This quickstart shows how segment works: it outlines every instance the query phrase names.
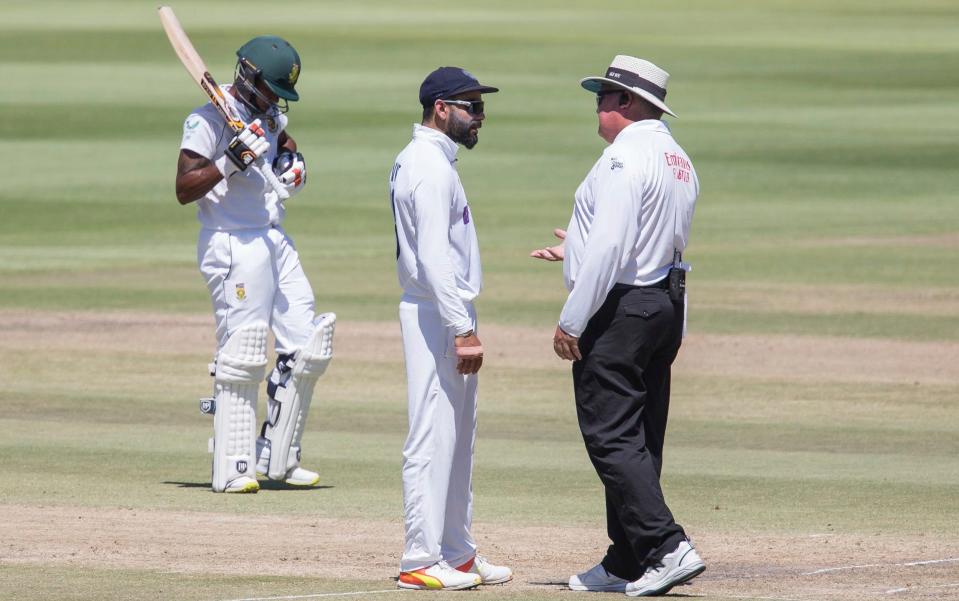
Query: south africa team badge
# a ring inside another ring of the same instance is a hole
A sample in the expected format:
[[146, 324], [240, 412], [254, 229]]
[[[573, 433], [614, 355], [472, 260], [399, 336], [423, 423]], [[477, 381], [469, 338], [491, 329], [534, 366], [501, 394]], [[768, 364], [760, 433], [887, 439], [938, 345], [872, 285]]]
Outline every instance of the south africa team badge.
[[236, 296], [237, 300], [242, 301], [246, 299], [245, 285], [242, 283], [236, 283]]

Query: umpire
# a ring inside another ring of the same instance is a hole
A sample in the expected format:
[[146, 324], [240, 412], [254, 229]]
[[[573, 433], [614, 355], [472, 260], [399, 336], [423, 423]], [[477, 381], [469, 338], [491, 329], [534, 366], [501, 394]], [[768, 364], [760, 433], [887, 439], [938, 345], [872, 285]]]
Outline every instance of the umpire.
[[685, 310], [685, 269], [680, 256], [685, 249], [699, 187], [691, 162], [661, 119], [664, 112], [675, 116], [664, 102], [669, 74], [646, 60], [617, 55], [603, 77], [585, 77], [580, 85], [596, 95], [599, 135], [610, 143], [575, 193], [574, 209], [563, 246], [533, 253], [542, 258], [564, 256], [564, 280], [570, 292], [554, 335], [554, 351], [563, 359], [572, 360], [575, 397], [579, 423], [589, 456], [605, 488], [608, 534], [612, 542], [602, 562], [586, 572], [572, 576], [568, 585], [574, 590], [622, 591], [631, 596], [660, 595], [703, 572], [705, 566], [665, 503], [659, 480], [669, 401], [671, 366], [682, 342]]

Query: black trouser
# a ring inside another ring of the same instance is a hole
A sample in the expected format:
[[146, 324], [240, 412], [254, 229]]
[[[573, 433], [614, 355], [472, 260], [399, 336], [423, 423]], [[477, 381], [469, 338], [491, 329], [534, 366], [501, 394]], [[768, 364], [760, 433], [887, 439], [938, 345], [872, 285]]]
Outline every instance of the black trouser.
[[578, 343], [583, 359], [573, 364], [574, 388], [579, 422], [589, 456], [605, 488], [608, 532], [611, 542], [602, 564], [609, 573], [628, 580], [640, 578], [647, 566], [659, 560], [685, 538], [684, 530], [675, 521], [665, 502], [659, 481], [669, 402], [670, 368], [681, 344], [684, 308], [683, 301], [672, 303], [666, 290], [658, 287], [640, 288], [616, 285], [588, 324]]

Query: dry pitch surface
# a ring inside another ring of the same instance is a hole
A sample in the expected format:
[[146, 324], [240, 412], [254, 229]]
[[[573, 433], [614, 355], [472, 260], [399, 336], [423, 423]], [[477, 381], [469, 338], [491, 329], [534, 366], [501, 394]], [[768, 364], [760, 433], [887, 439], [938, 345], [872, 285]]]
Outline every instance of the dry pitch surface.
[[[72, 569], [95, 568], [155, 570], [189, 574], [264, 573], [357, 580], [356, 592], [369, 591], [370, 581], [381, 581], [384, 592], [391, 587], [402, 533], [401, 519], [342, 519], [291, 515], [243, 515], [128, 507], [119, 508], [64, 505], [51, 498], [51, 504], [5, 503], [0, 528], [0, 563]], [[698, 530], [694, 535], [709, 568], [705, 574], [673, 594], [707, 598], [790, 600], [915, 599], [959, 599], [959, 537], [955, 531], [905, 535], [822, 532], [790, 534]], [[807, 337], [692, 335], [686, 341], [675, 377], [696, 373], [805, 380], [814, 376], [837, 381], [881, 380], [892, 383], [923, 382], [958, 385], [959, 344], [940, 342], [899, 342]], [[24, 350], [60, 357], [76, 353], [139, 352], [146, 348], [158, 355], [190, 355], [209, 346], [208, 317], [131, 313], [38, 313], [7, 311], [0, 314], [0, 351]], [[606, 536], [600, 527], [477, 522], [475, 528], [488, 556], [511, 563], [517, 575], [513, 583], [477, 594], [517, 598], [553, 592], [559, 599], [572, 595], [562, 587], [568, 575], [601, 556]], [[482, 333], [490, 354], [489, 366], [557, 367], [545, 348], [549, 334], [532, 328], [489, 326]], [[345, 322], [337, 328], [337, 361], [397, 362], [400, 341], [392, 324]], [[271, 532], [254, 547], [246, 541], [222, 537], [223, 531]], [[305, 598], [323, 591], [301, 591]], [[305, 527], [311, 535], [298, 538]]]
[[[7, 522], [1, 530], [5, 561], [31, 564], [146, 569], [205, 574], [259, 573], [264, 570], [264, 557], [283, 558], [270, 572], [279, 575], [357, 579], [361, 591], [374, 574], [380, 574], [383, 586], [390, 586], [399, 558], [396, 550], [403, 534], [400, 521], [309, 519], [304, 523], [289, 517], [245, 516], [147, 510], [4, 506]], [[696, 539], [709, 569], [690, 585], [673, 591], [679, 594], [709, 598], [767, 599], [771, 600], [936, 599], [959, 598], [959, 559], [955, 540], [940, 536], [856, 536], [825, 534], [798, 537], [701, 532]], [[491, 595], [523, 591], [554, 590], [564, 599], [573, 594], [564, 587], [568, 575], [603, 553], [604, 531], [590, 528], [505, 526], [477, 523], [474, 531], [490, 556], [509, 563], [517, 574], [514, 583], [485, 591]], [[248, 544], [223, 544], [222, 532], [246, 529], [273, 534], [253, 547]], [[287, 542], [301, 535], [305, 526], [313, 534], [293, 547]], [[304, 597], [319, 591], [303, 591]]]

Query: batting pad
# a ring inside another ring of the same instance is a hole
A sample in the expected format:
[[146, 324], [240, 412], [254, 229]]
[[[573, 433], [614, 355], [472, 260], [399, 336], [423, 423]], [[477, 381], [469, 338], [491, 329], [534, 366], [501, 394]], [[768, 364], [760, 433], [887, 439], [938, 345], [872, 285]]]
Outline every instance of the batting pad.
[[239, 477], [244, 476], [255, 479], [256, 404], [259, 385], [265, 374], [268, 325], [264, 322], [256, 322], [239, 329], [232, 334], [217, 356], [214, 376], [215, 388], [213, 491], [224, 492], [231, 482]]
[[268, 457], [269, 465], [267, 472], [268, 477], [275, 480], [284, 480], [289, 472], [299, 466], [300, 456], [300, 444], [315, 385], [319, 377], [325, 372], [333, 354], [332, 344], [336, 318], [335, 313], [323, 313], [316, 318], [314, 331], [305, 346], [294, 353], [292, 367], [285, 382], [279, 382], [269, 403], [269, 415], [263, 433], [266, 440], [260, 443], [261, 463]]

